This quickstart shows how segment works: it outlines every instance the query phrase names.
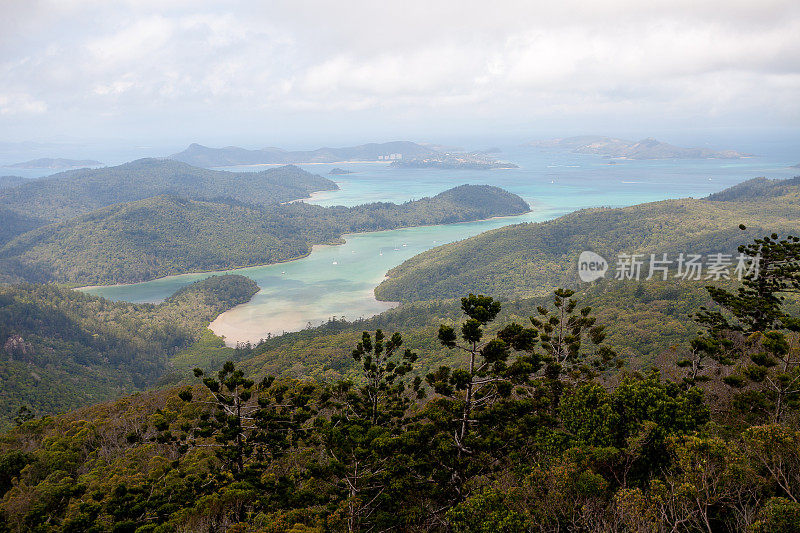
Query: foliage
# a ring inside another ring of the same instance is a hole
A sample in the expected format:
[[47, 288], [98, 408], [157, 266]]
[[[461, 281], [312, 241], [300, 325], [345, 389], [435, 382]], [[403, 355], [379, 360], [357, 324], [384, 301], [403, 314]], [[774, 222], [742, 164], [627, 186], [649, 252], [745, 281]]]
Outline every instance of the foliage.
[[169, 359], [174, 353], [185, 349], [199, 339], [210, 321], [222, 312], [250, 299], [258, 288], [253, 281], [241, 276], [215, 276], [186, 287], [159, 305], [116, 302], [51, 285], [0, 285], [0, 418], [7, 423], [23, 404], [39, 415], [58, 412], [115, 397], [155, 384], [168, 371]]
[[704, 360], [713, 361], [719, 367], [736, 367], [722, 379], [728, 385], [742, 391], [738, 396], [738, 403], [757, 416], [767, 415], [772, 422], [782, 422], [788, 414], [800, 407], [800, 352], [797, 347], [800, 322], [791, 315], [786, 305], [786, 295], [800, 292], [800, 238], [791, 236], [779, 240], [777, 233], [739, 247], [740, 254], [749, 257], [752, 265], [745, 275], [741, 285], [735, 292], [722, 287], [709, 286], [707, 290], [718, 309], [701, 308], [695, 319], [706, 330], [692, 341], [693, 357], [679, 364], [692, 367], [686, 383], [693, 384], [705, 366]]
[[400, 204], [376, 203], [353, 207], [324, 207], [302, 203], [257, 206], [224, 200], [201, 201], [170, 195], [110, 206], [58, 223], [42, 227], [18, 237], [0, 249], [0, 266], [8, 265], [8, 274], [31, 281], [55, 281], [91, 284], [136, 282], [189, 271], [210, 271], [291, 260], [310, 253], [313, 244], [340, 242], [344, 233], [384, 230], [402, 227], [467, 221], [502, 215], [517, 214], [528, 210], [527, 204], [518, 197], [495, 187], [466, 185], [443, 192], [436, 196]]
[[[540, 371], [562, 354], [581, 354], [577, 340], [597, 325], [567, 291], [558, 291], [553, 311], [540, 312], [538, 317], [574, 317], [582, 335], [557, 338], [548, 318], [530, 328], [491, 325], [505, 315], [495, 298], [471, 295], [460, 301], [465, 318], [459, 332], [446, 324], [434, 338], [458, 349], [474, 364], [471, 371], [448, 368], [448, 380], [432, 379], [433, 393], [421, 398], [414, 354], [399, 349], [407, 344], [398, 334], [353, 333], [354, 381], [315, 382], [257, 376], [228, 361], [218, 373], [195, 372], [203, 384], [148, 393], [58, 416], [29, 420], [0, 437], [0, 507], [5, 527], [12, 531], [371, 531], [375, 530], [488, 532], [567, 531], [791, 531], [797, 519], [800, 478], [800, 430], [782, 423], [738, 429], [710, 424], [710, 407], [701, 389], [663, 379], [657, 371], [625, 374], [612, 381], [595, 371], [550, 375]], [[469, 380], [491, 378], [492, 399], [481, 403], [482, 393], [476, 389], [463, 438], [459, 435]], [[548, 380], [563, 381], [563, 395], [554, 410]]]
[[579, 281], [577, 270], [578, 255], [585, 250], [595, 251], [609, 261], [609, 278], [614, 272], [614, 260], [619, 253], [642, 254], [644, 258], [665, 253], [674, 259], [678, 253], [707, 254], [734, 254], [742, 238], [737, 226], [743, 222], [749, 227], [749, 236], [771, 231], [795, 231], [800, 211], [798, 180], [784, 180], [775, 184], [780, 196], [755, 196], [728, 201], [689, 198], [648, 203], [629, 207], [584, 209], [546, 222], [513, 225], [486, 232], [467, 239], [438, 247], [413, 257], [389, 272], [388, 278], [375, 291], [380, 300], [404, 302], [454, 297], [470, 292], [513, 298], [544, 296], [559, 287], [575, 288]]
[[[37, 219], [22, 213], [17, 212], [0, 205], [0, 247], [16, 236], [25, 233], [43, 225], [43, 221]], [[1, 282], [3, 277], [0, 277]]]
[[51, 221], [61, 221], [111, 205], [165, 195], [174, 195], [187, 199], [203, 200], [224, 199], [258, 205], [270, 205], [306, 197], [313, 191], [337, 189], [336, 185], [328, 179], [308, 173], [292, 165], [268, 169], [260, 172], [228, 172], [205, 169], [166, 159], [146, 158], [111, 167], [67, 171], [27, 182], [14, 188], [0, 189], [0, 205], [21, 213]]

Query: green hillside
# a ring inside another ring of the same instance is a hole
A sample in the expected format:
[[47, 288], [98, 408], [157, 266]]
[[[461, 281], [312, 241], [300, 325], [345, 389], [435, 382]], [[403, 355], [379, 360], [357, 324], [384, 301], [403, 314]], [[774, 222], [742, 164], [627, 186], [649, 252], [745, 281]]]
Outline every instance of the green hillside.
[[0, 246], [1, 246], [16, 236], [39, 227], [43, 224], [43, 221], [33, 218], [1, 206], [0, 207]]
[[[426, 355], [419, 363], [422, 374], [433, 371], [442, 364], [458, 364], [459, 355], [442, 347], [436, 339], [439, 323], [456, 321], [460, 314], [458, 298], [429, 301], [409, 302], [371, 318], [354, 322], [332, 321], [317, 328], [295, 332], [264, 340], [256, 346], [227, 351], [227, 358], [237, 360], [248, 373], [254, 375], [272, 374], [286, 377], [327, 381], [355, 377], [359, 366], [350, 357], [352, 340], [366, 330], [402, 331], [407, 347]], [[650, 368], [661, 359], [671, 357], [673, 347], [685, 348], [685, 339], [691, 336], [697, 328], [691, 317], [699, 307], [710, 303], [703, 281], [691, 282], [649, 282], [633, 283], [610, 280], [578, 291], [576, 298], [595, 309], [599, 321], [608, 325], [608, 339], [634, 370]], [[548, 296], [503, 300], [503, 309], [497, 321], [501, 325], [513, 321], [524, 323], [536, 312], [537, 307], [548, 303], [552, 299]], [[198, 361], [204, 360], [203, 351], [207, 346], [195, 345], [185, 350], [187, 359]], [[217, 353], [210, 361], [218, 364], [225, 359]]]
[[[499, 295], [518, 298], [543, 295], [560, 286], [575, 286], [579, 281], [577, 274], [577, 257], [583, 250], [591, 250], [608, 259], [613, 276], [617, 253], [650, 255], [668, 253], [674, 259], [678, 253], [735, 253], [737, 245], [751, 237], [775, 231], [797, 231], [800, 224], [800, 186], [795, 180], [771, 181], [754, 180], [705, 199], [669, 200], [616, 209], [600, 208], [583, 210], [546, 222], [507, 226], [433, 249], [413, 257], [389, 272], [389, 278], [375, 290], [377, 298], [388, 301], [409, 301], [456, 297], [469, 292]], [[743, 223], [749, 228], [746, 233], [737, 228]]]
[[750, 201], [783, 196], [796, 192], [800, 186], [800, 177], [788, 179], [770, 179], [762, 177], [752, 179], [739, 184], [719, 192], [710, 195], [705, 199], [713, 201]]
[[8, 175], [6, 176], [0, 176], [0, 189], [14, 187], [24, 184], [26, 181], [26, 179], [19, 176]]
[[159, 305], [114, 302], [52, 285], [0, 285], [0, 425], [6, 422], [22, 404], [41, 414], [58, 412], [120, 396], [153, 384], [167, 371], [169, 357], [199, 339], [209, 322], [224, 311], [249, 300], [258, 289], [253, 281], [241, 276], [223, 276], [209, 278], [186, 287]]
[[[203, 328], [209, 317], [251, 296], [257, 287], [238, 275], [212, 278], [181, 290], [160, 306], [117, 304], [43, 284], [0, 288], [0, 328], [4, 342], [3, 387], [20, 387], [1, 399], [29, 396], [39, 413], [59, 410], [55, 400], [74, 406], [137, 389], [159, 377], [161, 388], [58, 415], [24, 421], [0, 434], [0, 530], [131, 532], [216, 531], [321, 533], [331, 531], [529, 532], [534, 531], [795, 531], [800, 515], [800, 394], [792, 388], [799, 378], [797, 293], [800, 239], [752, 241], [766, 233], [797, 230], [797, 190], [772, 195], [766, 199], [680, 200], [616, 209], [587, 210], [544, 224], [514, 226], [463, 241], [477, 259], [502, 270], [499, 260], [537, 246], [544, 262], [575, 261], [562, 247], [592, 246], [595, 251], [715, 252], [753, 241], [773, 261], [767, 284], [748, 278], [749, 293], [724, 293], [738, 283], [724, 280], [709, 295], [706, 280], [630, 281], [607, 279], [582, 286], [579, 292], [536, 297], [515, 268], [503, 282], [477, 270], [491, 289], [509, 288], [500, 301], [480, 296], [409, 302], [368, 320], [337, 322], [231, 349]], [[376, 204], [349, 209], [296, 205], [271, 211], [330, 224], [347, 214], [358, 224], [393, 223], [414, 216], [454, 216], [453, 206], [483, 208], [477, 189], [461, 188], [420, 204]], [[692, 316], [714, 296], [726, 311], [701, 340]], [[247, 206], [158, 197], [180, 208], [261, 211]], [[773, 301], [779, 311], [763, 329], [744, 328]], [[570, 271], [551, 269], [537, 274], [555, 285]]]
[[0, 205], [18, 212], [51, 221], [62, 221], [103, 207], [167, 194], [198, 200], [229, 199], [254, 205], [270, 205], [307, 197], [313, 191], [337, 189], [336, 184], [325, 178], [311, 174], [291, 165], [269, 169], [259, 172], [229, 172], [201, 169], [172, 159], [142, 159], [117, 166], [94, 169], [83, 169], [63, 172], [9, 189], [0, 190]]
[[383, 230], [403, 227], [467, 221], [502, 215], [519, 214], [530, 209], [523, 200], [496, 187], [465, 185], [444, 192], [436, 196], [402, 204], [378, 203], [352, 207], [324, 207], [300, 203], [259, 207], [233, 202], [207, 202], [164, 196], [108, 207], [62, 222], [40, 228], [18, 237], [0, 250], [0, 266], [4, 265], [10, 282], [14, 277], [29, 281], [52, 281], [91, 284], [135, 282], [183, 272], [216, 270], [277, 262], [299, 257], [309, 253], [313, 244], [337, 242], [343, 233]]

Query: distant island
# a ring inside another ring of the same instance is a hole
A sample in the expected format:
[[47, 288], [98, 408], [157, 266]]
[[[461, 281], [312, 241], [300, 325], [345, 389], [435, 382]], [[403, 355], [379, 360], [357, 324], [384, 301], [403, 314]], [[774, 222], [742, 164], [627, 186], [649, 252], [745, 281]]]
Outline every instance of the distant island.
[[102, 166], [104, 163], [93, 160], [78, 160], [59, 158], [40, 158], [10, 165], [6, 165], [6, 168], [37, 169], [70, 169]]
[[800, 168], [800, 163], [797, 164], [792, 166], [791, 168]]
[[396, 141], [384, 143], [374, 143], [342, 148], [331, 148], [325, 147], [308, 151], [289, 151], [271, 147], [253, 150], [232, 146], [221, 148], [212, 148], [192, 143], [186, 150], [169, 156], [169, 158], [196, 166], [208, 167], [267, 164], [316, 163], [332, 163], [344, 161], [391, 161], [401, 159], [424, 157], [438, 153], [431, 148], [409, 141]]
[[195, 167], [176, 161], [165, 159], [145, 158], [117, 166], [63, 171], [44, 178], [30, 179], [16, 186], [0, 189], [0, 206], [24, 215], [52, 222], [60, 222], [107, 206], [165, 195], [176, 195], [186, 199], [220, 201], [265, 206], [309, 197], [312, 192], [335, 190], [339, 188], [332, 180], [309, 173], [295, 166], [279, 166], [255, 172], [228, 172]]
[[624, 159], [736, 159], [749, 155], [730, 150], [716, 151], [705, 148], [683, 148], [659, 141], [653, 138], [648, 138], [638, 141], [632, 141], [600, 136], [578, 136], [566, 138], [531, 142], [527, 146], [565, 150], [582, 154], [591, 154]]
[[355, 173], [353, 171], [336, 167], [332, 169], [331, 169], [328, 174], [331, 175], [343, 175]]
[[447, 153], [445, 152], [422, 157], [407, 159], [399, 159], [392, 162], [390, 166], [396, 168], [428, 168], [451, 169], [466, 169], [481, 170], [519, 168], [518, 166], [512, 163], [500, 161], [488, 156], [483, 152], [455, 153]]

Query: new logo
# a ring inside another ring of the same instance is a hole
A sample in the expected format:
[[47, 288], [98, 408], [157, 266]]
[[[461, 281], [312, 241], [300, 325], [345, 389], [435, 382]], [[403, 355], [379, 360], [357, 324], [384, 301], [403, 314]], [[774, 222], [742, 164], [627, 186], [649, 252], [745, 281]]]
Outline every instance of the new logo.
[[584, 282], [591, 282], [604, 277], [608, 269], [608, 263], [603, 257], [598, 254], [591, 251], [583, 251], [580, 255], [578, 261], [578, 272], [580, 279]]

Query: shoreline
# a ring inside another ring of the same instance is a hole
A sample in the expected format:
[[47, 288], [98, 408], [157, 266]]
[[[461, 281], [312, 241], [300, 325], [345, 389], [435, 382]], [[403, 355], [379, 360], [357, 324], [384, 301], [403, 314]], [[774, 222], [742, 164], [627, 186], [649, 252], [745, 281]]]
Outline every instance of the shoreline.
[[[235, 348], [238, 343], [250, 343], [255, 344], [267, 338], [268, 334], [274, 337], [301, 331], [307, 328], [308, 323], [311, 322], [313, 328], [318, 328], [328, 320], [321, 318], [310, 321], [295, 315], [284, 316], [280, 319], [272, 320], [263, 324], [268, 328], [260, 327], [241, 328], [236, 326], [236, 311], [250, 303], [246, 302], [222, 313], [209, 323], [207, 327], [215, 335], [221, 338], [227, 347]], [[377, 303], [381, 309], [376, 313], [355, 318], [345, 318], [349, 322], [353, 322], [359, 318], [368, 319], [400, 306], [401, 302], [391, 302], [379, 300], [374, 296], [374, 289], [364, 291], [363, 299]]]
[[447, 226], [472, 223], [514, 217], [529, 214], [535, 210], [531, 209], [525, 212], [509, 215], [498, 215], [490, 217], [468, 221], [456, 222], [445, 224], [423, 224], [411, 226], [401, 226], [396, 228], [363, 232], [345, 233], [340, 236], [343, 242], [335, 243], [316, 243], [311, 245], [311, 249], [308, 253], [284, 260], [272, 262], [237, 266], [222, 270], [200, 270], [170, 274], [166, 274], [152, 279], [135, 282], [125, 283], [116, 283], [105, 285], [94, 285], [75, 287], [71, 287], [72, 290], [77, 290], [82, 292], [88, 290], [137, 285], [165, 279], [172, 277], [188, 275], [216, 274], [221, 275], [230, 274], [237, 270], [262, 267], [286, 263], [302, 259], [307, 257], [313, 253], [315, 249], [322, 247], [340, 246], [346, 244], [348, 236], [370, 233], [381, 233], [406, 229], [440, 226]]
[[360, 164], [373, 163], [385, 163], [388, 161], [382, 160], [348, 160], [344, 161], [329, 161], [323, 162], [319, 161], [315, 162], [298, 162], [276, 163], [258, 163], [246, 164], [224, 165], [220, 165], [208, 167], [210, 169], [228, 168], [237, 167], [263, 167], [276, 166], [299, 165], [318, 165], [341, 164], [356, 163]]

